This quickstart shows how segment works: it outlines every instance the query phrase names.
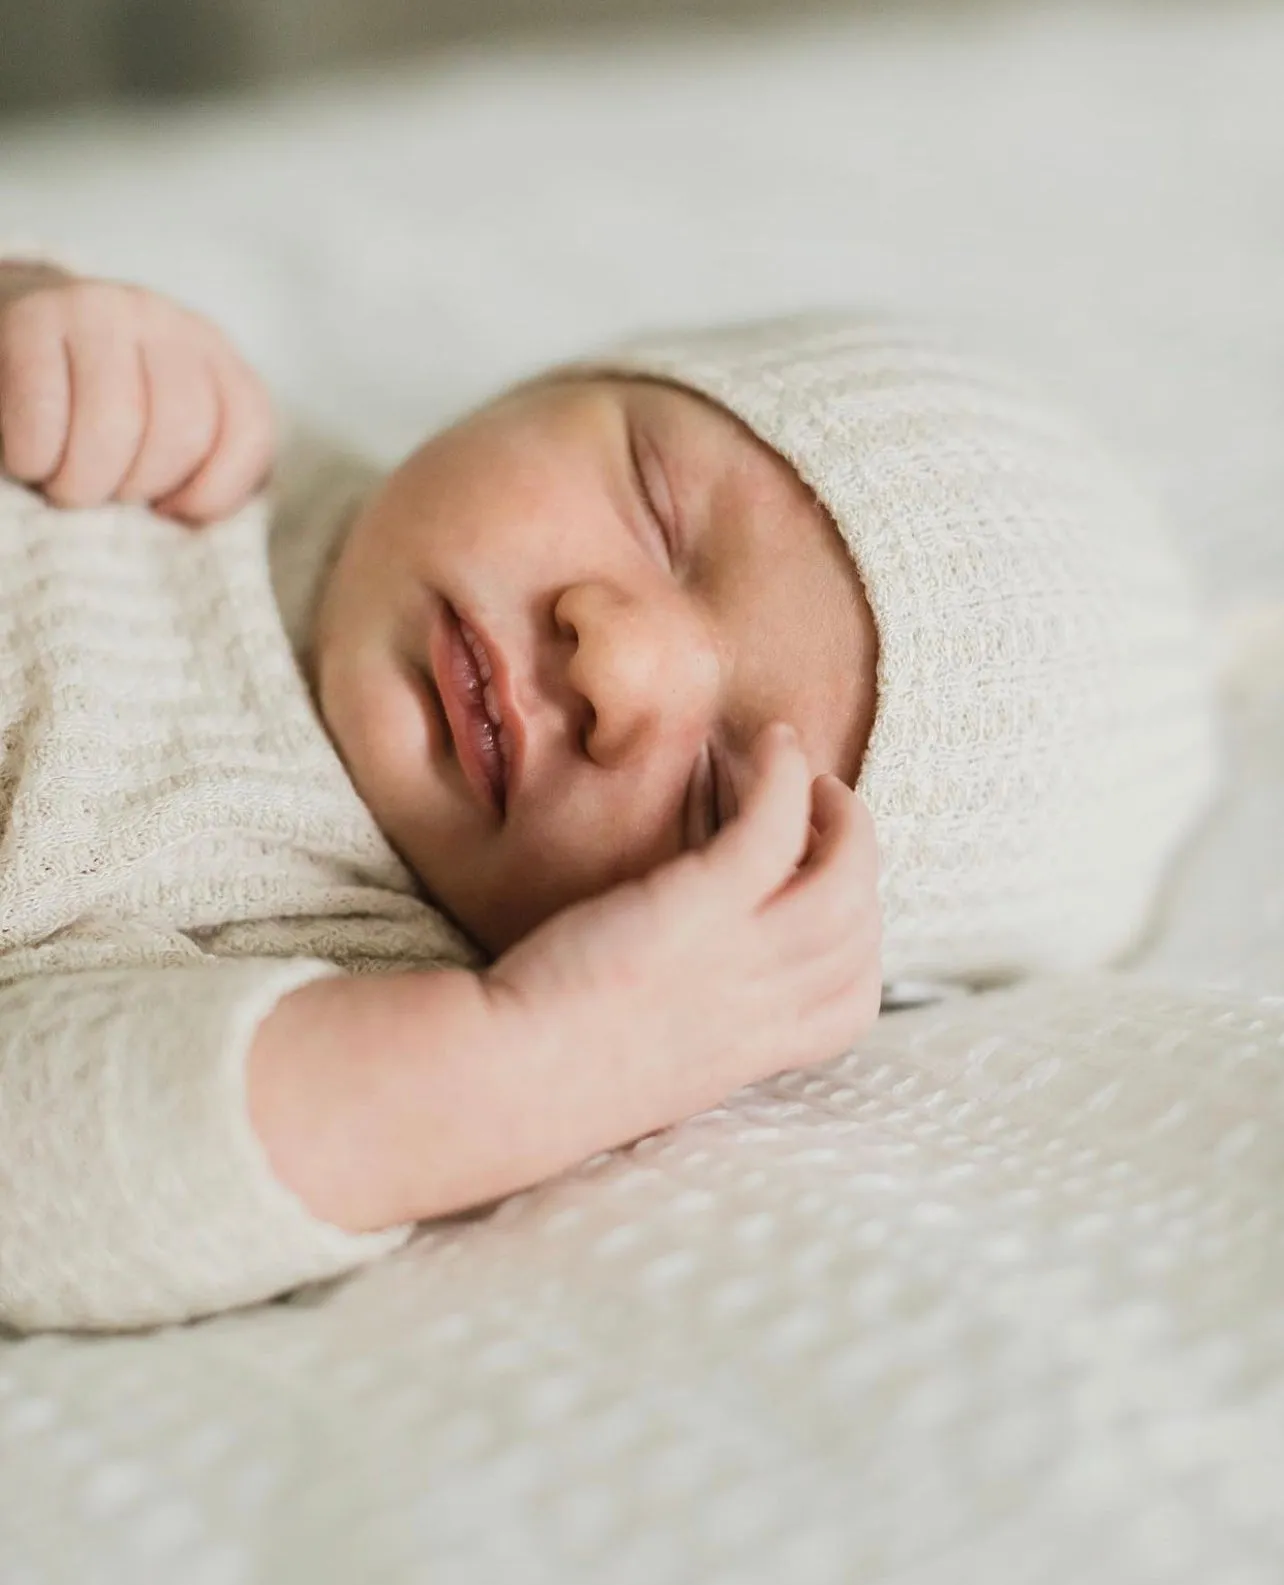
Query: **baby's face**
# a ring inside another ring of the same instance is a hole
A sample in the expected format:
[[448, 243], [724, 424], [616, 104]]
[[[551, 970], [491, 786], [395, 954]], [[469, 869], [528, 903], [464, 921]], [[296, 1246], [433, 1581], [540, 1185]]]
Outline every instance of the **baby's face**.
[[[358, 792], [429, 898], [486, 950], [497, 955], [553, 913], [701, 843], [736, 810], [754, 737], [772, 719], [793, 724], [814, 776], [828, 770], [853, 786], [873, 719], [876, 636], [858, 576], [835, 528], [789, 466], [725, 411], [683, 390], [643, 380], [560, 380], [512, 392], [426, 443], [389, 478], [355, 521], [322, 595], [308, 672], [324, 722]], [[514, 748], [501, 810], [467, 775], [441, 698], [461, 616], [484, 640], [497, 679]]]

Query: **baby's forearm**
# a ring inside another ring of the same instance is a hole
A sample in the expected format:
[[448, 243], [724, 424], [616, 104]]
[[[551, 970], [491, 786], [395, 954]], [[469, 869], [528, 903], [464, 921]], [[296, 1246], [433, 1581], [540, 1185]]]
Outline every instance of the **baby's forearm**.
[[332, 977], [313, 982], [284, 997], [258, 1029], [248, 1058], [246, 1081], [249, 1114], [275, 1173], [316, 1216], [351, 1232], [369, 1231], [427, 1217], [474, 1188], [458, 1159], [460, 1142], [481, 1131], [492, 1023], [478, 977], [461, 969], [360, 977]]
[[524, 1009], [490, 994], [482, 977], [462, 969], [361, 977], [335, 976], [312, 982], [283, 998], [256, 1032], [247, 1067], [248, 1111], [275, 1173], [317, 1217], [354, 1233], [442, 1215], [501, 1198], [670, 1121], [687, 1109], [684, 1097], [667, 1104], [613, 1079], [610, 1052], [554, 1017], [533, 1021]]

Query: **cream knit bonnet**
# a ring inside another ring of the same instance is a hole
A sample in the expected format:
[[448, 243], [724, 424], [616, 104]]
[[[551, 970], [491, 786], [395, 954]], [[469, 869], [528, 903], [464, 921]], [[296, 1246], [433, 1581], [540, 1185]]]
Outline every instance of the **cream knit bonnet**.
[[1088, 438], [1009, 379], [914, 327], [871, 316], [808, 316], [639, 340], [575, 366], [575, 372], [653, 377], [689, 387], [724, 406], [791, 464], [829, 513], [853, 556], [876, 624], [879, 644], [876, 718], [856, 785], [873, 816], [880, 854], [885, 982], [925, 979], [976, 985], [1110, 964], [1138, 943], [1149, 921], [1164, 869], [1211, 803], [1220, 777], [1212, 637], [1186, 571], [1143, 500]]

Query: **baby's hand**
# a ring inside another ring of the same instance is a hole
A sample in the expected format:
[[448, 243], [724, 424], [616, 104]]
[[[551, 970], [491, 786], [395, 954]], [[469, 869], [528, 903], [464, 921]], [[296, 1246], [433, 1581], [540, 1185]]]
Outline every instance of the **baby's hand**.
[[194, 523], [214, 520], [238, 510], [262, 483], [274, 459], [275, 435], [271, 403], [264, 385], [215, 326], [172, 301], [143, 288], [64, 275], [56, 270], [0, 268], [0, 466], [62, 507], [93, 507], [110, 501], [148, 503], [160, 512]]
[[[524, 1012], [523, 1026], [548, 1033], [545, 1044], [584, 1052], [594, 1070], [552, 1062], [559, 1092], [548, 1100], [553, 1113], [614, 1145], [688, 1117], [758, 1079], [836, 1057], [873, 1026], [880, 1008], [881, 946], [877, 848], [872, 820], [861, 798], [834, 777], [811, 778], [794, 733], [775, 723], [754, 744], [756, 777], [741, 812], [704, 847], [552, 917], [498, 959], [482, 977], [492, 995]], [[585, 1110], [595, 1108], [601, 1127], [586, 1129]]]

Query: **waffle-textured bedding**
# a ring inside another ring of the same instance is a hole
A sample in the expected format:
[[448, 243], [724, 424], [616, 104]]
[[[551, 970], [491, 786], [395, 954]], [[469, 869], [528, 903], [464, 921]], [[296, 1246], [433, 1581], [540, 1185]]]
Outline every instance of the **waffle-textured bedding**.
[[1164, 494], [1227, 641], [1226, 734], [1233, 772], [1222, 803], [1174, 872], [1145, 950], [1119, 972], [1060, 978], [889, 1015], [843, 1060], [745, 1091], [725, 1107], [481, 1214], [434, 1226], [373, 1268], [281, 1303], [146, 1335], [0, 1341], [0, 1579], [7, 1585], [267, 1585], [579, 1585], [954, 1585], [959, 1582], [1275, 1585], [1284, 1566], [1284, 392], [1284, 110], [1278, 92], [1284, 13], [1212, 4], [1124, 17], [1069, 9], [994, 14], [975, 32], [868, 23], [709, 48], [466, 58], [445, 71], [250, 102], [178, 117], [158, 141], [120, 122], [0, 133], [4, 230], [26, 229], [102, 269], [176, 291], [230, 323], [288, 400], [389, 456], [497, 381], [635, 325], [866, 297], [962, 319], [1072, 397]]

